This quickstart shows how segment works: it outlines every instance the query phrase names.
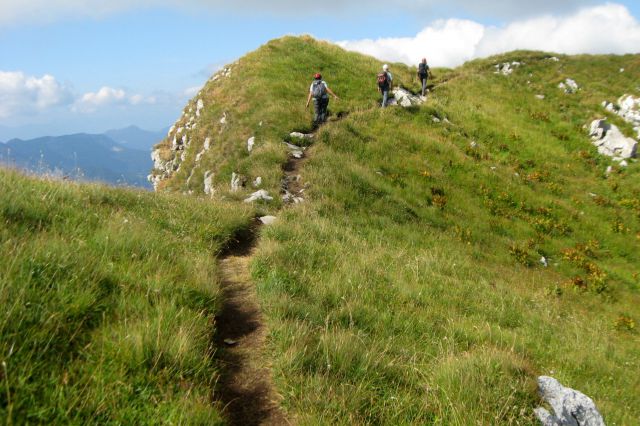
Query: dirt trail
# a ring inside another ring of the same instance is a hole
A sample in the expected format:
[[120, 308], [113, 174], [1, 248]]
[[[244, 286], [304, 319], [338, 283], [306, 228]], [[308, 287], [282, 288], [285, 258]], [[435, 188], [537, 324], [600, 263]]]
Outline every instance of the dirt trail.
[[216, 347], [221, 348], [218, 355], [222, 365], [222, 373], [215, 392], [216, 399], [222, 405], [230, 425], [290, 425], [280, 407], [281, 397], [277, 394], [273, 385], [269, 365], [265, 362], [264, 347], [267, 332], [263, 319], [255, 288], [249, 273], [249, 264], [255, 245], [255, 232], [239, 238], [228, 251], [219, 258], [219, 266], [223, 304], [222, 308], [216, 318]]
[[[287, 425], [291, 424], [280, 407], [281, 396], [277, 394], [272, 379], [270, 367], [264, 352], [267, 331], [257, 296], [255, 286], [250, 277], [249, 266], [256, 244], [258, 224], [253, 229], [237, 236], [231, 245], [219, 258], [218, 262], [222, 294], [222, 306], [216, 318], [215, 346], [219, 348], [218, 357], [222, 367], [221, 376], [216, 386], [214, 394], [216, 401], [222, 406], [230, 425]], [[301, 159], [291, 156], [283, 168], [283, 194], [289, 193], [294, 197], [302, 198], [304, 190], [299, 172], [307, 157], [305, 154]]]

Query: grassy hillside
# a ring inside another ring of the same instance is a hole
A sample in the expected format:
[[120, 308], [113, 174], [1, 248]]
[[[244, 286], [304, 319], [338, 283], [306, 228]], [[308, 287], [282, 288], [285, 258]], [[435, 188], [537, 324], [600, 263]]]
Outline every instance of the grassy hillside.
[[[214, 171], [218, 198], [241, 199], [255, 189], [249, 186], [238, 193], [228, 193], [232, 171], [244, 175], [248, 182], [261, 175], [272, 195], [278, 194], [286, 152], [280, 145], [290, 131], [309, 129], [310, 113], [303, 110], [310, 76], [318, 69], [342, 100], [329, 105], [337, 119], [320, 129], [301, 174], [309, 188], [305, 204], [281, 210], [279, 200], [257, 207], [280, 216], [277, 225], [263, 229], [252, 269], [271, 331], [269, 342], [275, 377], [288, 412], [302, 424], [429, 423], [444, 424], [535, 423], [531, 409], [540, 404], [534, 388], [537, 375], [548, 374], [594, 398], [609, 424], [632, 424], [640, 417], [639, 310], [640, 187], [637, 162], [624, 169], [596, 153], [583, 126], [607, 114], [599, 104], [639, 90], [640, 56], [604, 56], [560, 57], [556, 63], [543, 53], [520, 52], [473, 62], [455, 70], [436, 70], [436, 89], [426, 105], [418, 108], [381, 110], [376, 107], [375, 74], [381, 62], [306, 38], [285, 38], [271, 42], [231, 66], [230, 76], [211, 81], [185, 110], [184, 126], [201, 98], [205, 106], [179, 171], [163, 187], [201, 193], [204, 170]], [[397, 64], [391, 66], [399, 84], [417, 90], [413, 69]], [[494, 74], [494, 64], [507, 61], [524, 62], [509, 76]], [[556, 86], [567, 78], [574, 78], [582, 88], [576, 94], [566, 94]], [[192, 174], [194, 159], [208, 136], [214, 142]], [[631, 137], [631, 127], [616, 117], [609, 118]], [[248, 154], [245, 140], [256, 135], [256, 150]], [[160, 148], [171, 156], [168, 141]], [[218, 121], [227, 112], [227, 123]]]
[[[160, 194], [33, 180], [12, 172], [0, 171], [0, 292], [4, 313], [0, 329], [0, 411], [16, 423], [221, 423], [225, 417], [210, 397], [221, 372], [212, 338], [222, 299], [215, 255], [258, 214], [275, 214], [278, 222], [260, 229], [250, 268], [268, 327], [267, 360], [289, 421], [299, 424], [536, 424], [532, 409], [541, 404], [535, 389], [537, 376], [550, 375], [592, 397], [609, 424], [632, 425], [640, 418], [639, 312], [640, 292], [640, 170], [635, 160], [624, 169], [597, 154], [584, 129], [594, 118], [609, 115], [599, 104], [639, 90], [640, 56], [559, 57], [557, 63], [544, 53], [520, 52], [473, 62], [454, 70], [435, 69], [435, 90], [423, 107], [379, 109], [375, 78], [381, 62], [307, 37], [288, 37], [270, 42], [214, 76], [191, 102], [155, 153]], [[279, 197], [287, 151], [282, 143], [293, 130], [310, 131], [311, 112], [303, 109], [312, 75], [319, 70], [342, 100], [330, 102], [331, 121], [319, 129], [300, 169], [306, 202], [285, 207]], [[416, 91], [415, 68], [391, 64], [396, 83]], [[259, 176], [274, 200], [250, 205], [241, 201], [256, 189], [250, 184]], [[510, 77], [493, 73], [495, 63], [522, 61]], [[576, 94], [566, 94], [556, 86], [571, 77], [582, 87]], [[232, 173], [243, 175], [246, 187], [231, 192]], [[631, 137], [633, 129], [616, 116], [609, 118]], [[214, 177], [205, 201], [205, 175]], [[246, 150], [249, 137], [256, 137], [253, 152]]]
[[249, 212], [237, 206], [200, 202], [180, 196], [151, 194], [140, 191], [111, 189], [107, 187], [35, 180], [3, 169], [0, 173], [0, 279], [0, 347], [1, 369], [0, 416], [8, 424], [79, 424], [96, 423], [129, 424], [196, 424], [221, 422], [220, 411], [211, 404], [211, 390], [217, 378], [217, 368], [212, 358], [216, 349], [212, 346], [213, 320], [218, 304], [218, 294], [215, 255], [231, 236], [248, 224]]

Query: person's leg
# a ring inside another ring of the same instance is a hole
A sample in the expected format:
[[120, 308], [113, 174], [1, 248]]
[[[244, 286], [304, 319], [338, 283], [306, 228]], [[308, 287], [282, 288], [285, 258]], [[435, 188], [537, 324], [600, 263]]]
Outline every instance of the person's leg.
[[385, 108], [387, 106], [388, 94], [388, 90], [383, 90], [383, 93], [382, 108]]
[[313, 99], [314, 107], [314, 124], [318, 124], [320, 122], [321, 114], [321, 105], [320, 100], [316, 99]]
[[322, 101], [321, 122], [325, 122], [327, 120], [328, 110], [329, 99], [328, 97], [322, 100]]
[[422, 96], [424, 97], [426, 93], [427, 81], [427, 77], [422, 77]]

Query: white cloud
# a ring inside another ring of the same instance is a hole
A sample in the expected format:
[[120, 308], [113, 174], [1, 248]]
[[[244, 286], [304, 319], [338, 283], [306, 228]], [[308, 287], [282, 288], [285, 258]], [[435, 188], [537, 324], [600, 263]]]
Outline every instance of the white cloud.
[[[205, 10], [218, 11], [225, 10], [257, 15], [268, 13], [282, 15], [302, 15], [311, 12], [320, 13], [325, 16], [343, 13], [363, 13], [363, 11], [375, 11], [389, 5], [388, 1], [380, 0], [325, 0], [319, 11], [317, 0], [272, 0], [268, 2], [261, 0], [245, 0], [241, 2], [231, 2], [224, 0], [47, 0], [1, 0], [0, 5], [0, 25], [15, 24], [26, 22], [52, 22], [60, 19], [84, 17], [98, 18], [111, 14], [128, 10], [155, 7], [183, 9], [200, 11]], [[478, 16], [509, 17], [551, 12], [562, 12], [593, 3], [597, 0], [541, 0], [524, 2], [520, 0], [494, 0], [490, 2], [479, 2], [475, 0], [450, 0], [446, 2], [439, 0], [396, 0], [393, 4], [394, 9], [414, 13], [446, 13], [457, 12], [465, 14], [471, 13]]]
[[6, 118], [15, 115], [33, 114], [51, 107], [68, 104], [72, 101], [72, 96], [70, 90], [64, 85], [60, 83], [51, 75], [45, 75], [41, 77], [27, 76], [22, 72], [4, 71], [0, 71], [0, 118]]
[[519, 49], [541, 50], [567, 54], [588, 53], [640, 53], [640, 22], [633, 17], [625, 6], [614, 4], [608, 4], [600, 6], [585, 8], [565, 17], [546, 16], [517, 21], [501, 27], [487, 26], [468, 20], [453, 19], [436, 21], [414, 37], [348, 41], [344, 41], [337, 43], [346, 49], [364, 53], [386, 60], [415, 64], [425, 55], [433, 66], [456, 66], [468, 60]]
[[124, 89], [117, 89], [105, 86], [100, 89], [96, 92], [92, 92], [86, 93], [76, 100], [71, 111], [88, 113], [95, 112], [98, 108], [105, 107], [124, 106], [146, 104], [153, 104], [157, 101], [155, 97], [148, 97], [138, 94], [128, 94]]

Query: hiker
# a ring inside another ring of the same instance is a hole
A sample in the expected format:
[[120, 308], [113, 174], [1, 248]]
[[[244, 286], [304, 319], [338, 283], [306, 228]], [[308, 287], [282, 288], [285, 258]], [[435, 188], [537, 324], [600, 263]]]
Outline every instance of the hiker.
[[311, 85], [306, 105], [307, 109], [312, 98], [313, 98], [315, 114], [314, 119], [314, 125], [318, 125], [326, 121], [327, 115], [327, 110], [329, 102], [329, 93], [337, 100], [340, 98], [329, 88], [327, 84], [322, 78], [321, 73], [314, 74], [314, 80]]
[[419, 64], [417, 73], [418, 77], [421, 82], [422, 86], [422, 97], [426, 96], [428, 78], [432, 77], [431, 73], [430, 68], [427, 63], [427, 59], [423, 58]]
[[377, 78], [378, 84], [378, 90], [383, 96], [381, 107], [384, 108], [387, 106], [389, 92], [393, 87], [393, 79], [392, 75], [388, 70], [389, 68], [387, 64], [384, 64], [382, 68], [383, 72], [379, 74]]

